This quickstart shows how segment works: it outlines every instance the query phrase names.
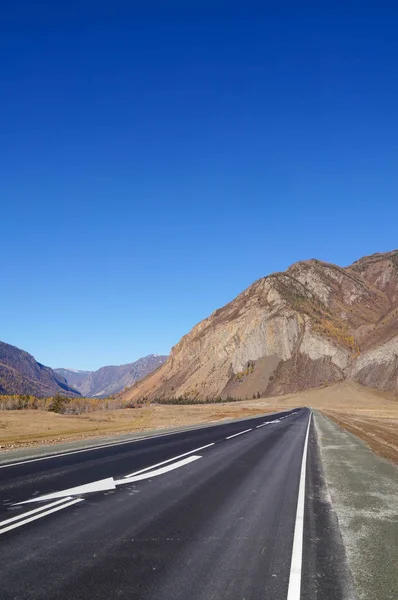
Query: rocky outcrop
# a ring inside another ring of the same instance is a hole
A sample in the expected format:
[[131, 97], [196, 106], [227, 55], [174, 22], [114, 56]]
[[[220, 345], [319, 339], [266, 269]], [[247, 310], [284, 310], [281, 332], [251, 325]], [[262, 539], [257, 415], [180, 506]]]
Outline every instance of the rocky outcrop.
[[283, 273], [277, 273], [258, 280], [228, 304], [194, 327], [172, 350], [169, 358], [159, 369], [125, 392], [125, 397], [132, 400], [144, 397], [151, 399], [177, 397], [204, 398], [233, 396], [243, 398], [258, 395], [292, 392], [349, 378], [353, 378], [367, 385], [398, 392], [397, 368], [398, 310], [398, 251], [363, 258], [346, 269], [317, 260], [302, 261], [293, 265]]
[[353, 379], [364, 385], [378, 388], [387, 391], [398, 392], [398, 336], [396, 336], [384, 344], [368, 350], [358, 357], [354, 364], [350, 374]]

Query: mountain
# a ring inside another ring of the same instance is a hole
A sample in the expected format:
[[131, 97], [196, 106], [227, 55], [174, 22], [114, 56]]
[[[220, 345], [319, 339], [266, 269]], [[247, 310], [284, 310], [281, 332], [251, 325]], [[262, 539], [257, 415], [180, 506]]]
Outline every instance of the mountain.
[[65, 378], [69, 385], [73, 386], [84, 396], [92, 397], [95, 396], [105, 397], [116, 393], [133, 384], [144, 377], [163, 364], [168, 357], [152, 354], [139, 359], [133, 363], [117, 366], [105, 366], [95, 371], [78, 371], [70, 369], [55, 369], [56, 373]]
[[60, 394], [68, 396], [75, 396], [80, 394], [77, 391], [67, 384], [66, 380], [51, 369], [37, 362], [32, 355], [16, 347], [0, 341], [0, 394], [27, 394], [42, 397], [52, 396], [56, 394]]
[[398, 393], [398, 250], [365, 257], [345, 268], [314, 259], [295, 263], [284, 272], [273, 274], [258, 280], [229, 303], [198, 324], [173, 348], [167, 361], [156, 371], [125, 392], [123, 396], [126, 400], [183, 397], [203, 399], [218, 396], [226, 397], [251, 398], [253, 394], [270, 395], [294, 392], [351, 378], [365, 385]]
[[79, 387], [86, 378], [93, 372], [89, 371], [79, 370], [70, 369], [58, 368], [53, 370], [66, 380], [68, 384], [75, 389], [79, 389]]

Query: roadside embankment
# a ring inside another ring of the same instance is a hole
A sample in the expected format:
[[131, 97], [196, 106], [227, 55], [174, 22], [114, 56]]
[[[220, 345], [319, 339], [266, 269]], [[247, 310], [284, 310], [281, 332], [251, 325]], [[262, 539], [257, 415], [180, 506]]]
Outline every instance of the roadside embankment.
[[328, 410], [323, 412], [328, 417], [348, 431], [365, 441], [376, 453], [398, 464], [398, 414], [386, 414], [382, 411], [378, 414], [374, 416], [367, 414], [353, 414]]

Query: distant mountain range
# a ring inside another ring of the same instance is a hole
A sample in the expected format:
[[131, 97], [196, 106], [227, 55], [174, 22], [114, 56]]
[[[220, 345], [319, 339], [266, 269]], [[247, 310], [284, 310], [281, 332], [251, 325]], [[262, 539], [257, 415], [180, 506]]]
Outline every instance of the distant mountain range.
[[0, 341], [0, 394], [27, 394], [42, 397], [52, 396], [56, 394], [60, 394], [68, 396], [78, 396], [79, 392], [71, 387], [67, 382], [64, 377], [56, 373], [52, 369], [37, 362], [32, 355], [16, 347]]
[[152, 354], [139, 359], [133, 363], [117, 366], [105, 366], [95, 371], [85, 371], [62, 368], [55, 369], [55, 371], [60, 377], [64, 378], [69, 385], [79, 391], [81, 395], [89, 397], [105, 397], [116, 393], [132, 385], [156, 369], [164, 363], [168, 356]]
[[15, 394], [22, 395], [26, 394], [41, 397], [47, 397], [59, 394], [72, 397], [74, 396], [105, 397], [120, 391], [136, 382], [164, 363], [167, 357], [153, 354], [142, 358], [132, 363], [119, 366], [106, 366], [94, 371], [82, 371], [70, 369], [52, 369], [36, 361], [33, 356], [25, 351], [4, 342], [0, 342], [0, 394], [8, 395]]
[[125, 400], [132, 401], [145, 397], [152, 399], [182, 398], [201, 399], [231, 396], [241, 398], [291, 393], [348, 379], [382, 390], [398, 393], [398, 250], [364, 257], [345, 268], [315, 259], [295, 263], [284, 272], [274, 273], [255, 282], [232, 301], [195, 326], [172, 350], [168, 359], [158, 370], [136, 384], [122, 395]]

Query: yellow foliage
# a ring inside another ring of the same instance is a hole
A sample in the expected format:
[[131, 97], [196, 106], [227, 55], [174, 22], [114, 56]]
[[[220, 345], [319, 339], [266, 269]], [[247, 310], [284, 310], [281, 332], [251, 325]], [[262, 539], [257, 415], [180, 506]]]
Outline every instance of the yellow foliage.
[[359, 349], [354, 337], [349, 331], [344, 323], [338, 321], [332, 322], [331, 320], [323, 318], [318, 320], [313, 324], [312, 328], [314, 332], [317, 332], [337, 341], [348, 349], [353, 352], [358, 353]]

